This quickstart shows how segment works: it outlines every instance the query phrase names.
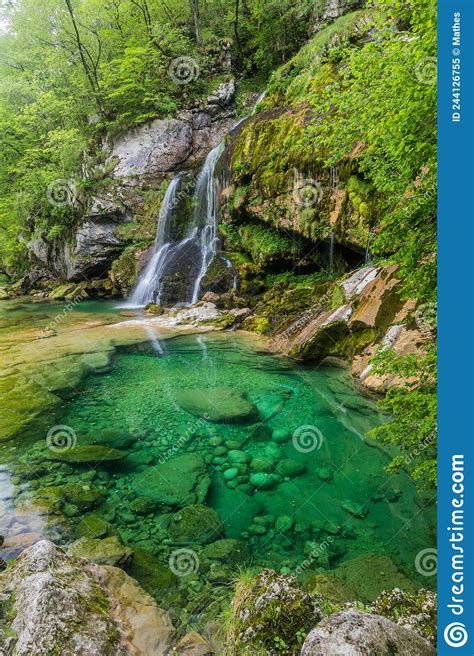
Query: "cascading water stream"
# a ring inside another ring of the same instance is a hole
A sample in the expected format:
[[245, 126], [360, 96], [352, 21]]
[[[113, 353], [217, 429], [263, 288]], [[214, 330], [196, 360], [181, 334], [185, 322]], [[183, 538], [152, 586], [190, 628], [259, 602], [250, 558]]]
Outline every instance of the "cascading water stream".
[[218, 232], [218, 180], [215, 174], [216, 165], [224, 149], [223, 141], [209, 153], [201, 170], [196, 187], [195, 195], [198, 200], [193, 219], [194, 226], [198, 227], [199, 232], [200, 266], [192, 290], [191, 304], [196, 303], [199, 297], [200, 286], [210, 264], [217, 252], [219, 244]]
[[140, 276], [137, 284], [126, 303], [121, 307], [128, 308], [140, 308], [154, 301], [160, 302], [156, 296], [156, 292], [160, 285], [162, 276], [168, 256], [172, 248], [169, 235], [170, 220], [176, 205], [176, 196], [182, 176], [182, 174], [178, 174], [170, 183], [167, 189], [160, 208], [156, 237], [152, 256]]
[[[187, 297], [179, 299], [182, 304], [193, 304], [198, 301], [202, 282], [211, 263], [219, 249], [218, 227], [219, 209], [219, 180], [216, 174], [216, 166], [224, 150], [224, 143], [222, 142], [210, 151], [196, 179], [194, 197], [196, 204], [192, 219], [184, 238], [176, 242], [171, 241], [169, 226], [172, 214], [176, 204], [176, 198], [182, 174], [178, 174], [170, 183], [165, 195], [160, 212], [154, 249], [150, 260], [140, 275], [138, 282], [125, 304], [120, 307], [127, 308], [141, 308], [152, 302], [160, 303], [163, 293], [165, 275], [173, 267], [173, 263], [180, 258], [192, 258], [186, 251], [197, 251], [197, 260], [189, 272], [189, 283]], [[258, 97], [251, 114], [238, 121], [231, 131], [255, 113], [256, 108], [265, 96], [265, 92]], [[232, 269], [232, 263], [225, 257], [225, 264]], [[233, 288], [237, 289], [237, 279], [234, 275]]]

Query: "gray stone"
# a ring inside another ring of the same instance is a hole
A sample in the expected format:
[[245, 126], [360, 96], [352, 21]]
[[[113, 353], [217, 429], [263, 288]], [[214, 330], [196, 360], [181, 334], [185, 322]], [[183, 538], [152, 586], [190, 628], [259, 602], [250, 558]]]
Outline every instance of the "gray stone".
[[385, 618], [355, 610], [348, 610], [330, 616], [322, 620], [307, 636], [301, 651], [301, 656], [359, 656], [363, 655], [392, 656], [431, 656], [435, 654], [434, 648], [423, 638], [414, 632], [404, 628]]
[[23, 656], [50, 656], [55, 653], [64, 656], [103, 656], [108, 653], [117, 656], [130, 656], [133, 652], [144, 656], [163, 656], [168, 653], [174, 629], [167, 613], [159, 608], [151, 597], [141, 589], [137, 583], [124, 572], [114, 567], [99, 567], [65, 552], [46, 539], [25, 550], [15, 562], [0, 578], [0, 595], [12, 605], [5, 632], [0, 633], [0, 652]]

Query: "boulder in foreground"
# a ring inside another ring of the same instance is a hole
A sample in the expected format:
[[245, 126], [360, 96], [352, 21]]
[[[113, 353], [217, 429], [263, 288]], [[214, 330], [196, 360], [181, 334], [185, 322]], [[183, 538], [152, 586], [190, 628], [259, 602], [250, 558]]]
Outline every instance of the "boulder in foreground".
[[300, 656], [359, 656], [363, 655], [392, 656], [434, 656], [435, 650], [429, 642], [414, 632], [404, 628], [385, 618], [355, 610], [347, 610], [330, 616], [324, 619], [307, 635]]
[[16, 656], [51, 656], [56, 653], [65, 656], [163, 656], [169, 651], [174, 630], [167, 613], [159, 608], [151, 597], [126, 573], [114, 567], [102, 567], [91, 564], [68, 553], [46, 540], [42, 540], [23, 552], [11, 567], [0, 576], [0, 592], [4, 613], [3, 625], [0, 634], [0, 652]]

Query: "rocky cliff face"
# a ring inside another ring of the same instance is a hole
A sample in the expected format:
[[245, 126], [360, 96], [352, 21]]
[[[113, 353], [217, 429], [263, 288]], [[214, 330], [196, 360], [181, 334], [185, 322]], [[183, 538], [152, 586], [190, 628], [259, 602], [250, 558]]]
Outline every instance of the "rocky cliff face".
[[[191, 170], [201, 162], [210, 150], [219, 143], [235, 122], [235, 113], [232, 105], [235, 92], [235, 80], [230, 75], [215, 91], [198, 106], [171, 119], [157, 119], [119, 138], [107, 146], [109, 154], [104, 166], [104, 183], [102, 192], [98, 189], [95, 196], [88, 201], [88, 209], [69, 238], [50, 242], [43, 238], [34, 238], [28, 245], [32, 260], [43, 272], [44, 279], [53, 278], [60, 280], [80, 281], [107, 277], [113, 263], [133, 239], [153, 240], [158, 212], [154, 213], [151, 221], [142, 226], [143, 215], [147, 210], [147, 196], [154, 193], [159, 199], [159, 191], [163, 183], [179, 170]], [[131, 240], [126, 233], [126, 225], [135, 233]]]

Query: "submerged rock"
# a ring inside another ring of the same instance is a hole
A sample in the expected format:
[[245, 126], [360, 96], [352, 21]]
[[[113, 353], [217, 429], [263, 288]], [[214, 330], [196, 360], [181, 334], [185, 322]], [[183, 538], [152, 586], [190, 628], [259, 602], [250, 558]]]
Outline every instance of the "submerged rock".
[[205, 544], [214, 541], [224, 535], [224, 527], [220, 518], [217, 512], [211, 508], [202, 504], [197, 504], [183, 508], [180, 512], [176, 513], [172, 516], [168, 531], [171, 540], [176, 544]]
[[243, 394], [231, 388], [208, 388], [204, 389], [180, 389], [176, 391], [176, 399], [179, 405], [188, 412], [196, 416], [211, 422], [220, 423], [238, 423], [258, 420], [258, 415], [256, 407], [247, 400]]
[[118, 449], [110, 448], [100, 445], [91, 444], [91, 445], [76, 446], [67, 450], [52, 453], [47, 456], [47, 460], [77, 464], [87, 464], [91, 463], [98, 465], [103, 462], [109, 462], [123, 459], [127, 456], [126, 452]]
[[350, 585], [354, 590], [359, 600], [366, 602], [373, 602], [383, 590], [390, 590], [397, 587], [409, 592], [414, 592], [414, 585], [408, 578], [397, 569], [391, 558], [385, 555], [377, 554], [364, 555], [345, 561], [335, 570], [335, 574]]
[[151, 469], [136, 475], [132, 480], [132, 487], [139, 494], [158, 502], [163, 505], [174, 507], [180, 507], [196, 503], [201, 503], [205, 500], [211, 481], [207, 471], [206, 464], [201, 456], [194, 454], [186, 454], [169, 460]]
[[199, 634], [195, 632], [192, 632], [185, 635], [171, 652], [171, 656], [212, 656], [216, 653], [211, 648], [206, 640]]
[[83, 558], [100, 565], [111, 565], [123, 567], [129, 562], [133, 555], [133, 551], [129, 548], [121, 544], [116, 536], [113, 536], [102, 539], [89, 538], [84, 536], [72, 544], [69, 548], [69, 553], [75, 556]]
[[111, 525], [101, 517], [95, 514], [92, 514], [85, 517], [80, 521], [78, 529], [79, 534], [83, 537], [94, 538], [94, 539], [106, 537], [113, 529]]
[[322, 620], [307, 636], [301, 651], [301, 656], [327, 656], [333, 654], [337, 654], [341, 656], [355, 656], [359, 654], [373, 654], [379, 656], [404, 656], [408, 654], [412, 656], [434, 656], [435, 650], [427, 641], [417, 634], [400, 626], [385, 618], [355, 610], [348, 610], [330, 616]]
[[22, 553], [10, 568], [0, 576], [0, 594], [9, 607], [8, 617], [4, 619], [4, 630], [0, 634], [0, 651], [18, 656], [51, 656], [56, 653], [65, 656], [131, 656], [136, 653], [145, 656], [164, 656], [170, 646], [173, 630], [168, 614], [157, 606], [153, 599], [140, 588], [138, 584], [125, 573], [113, 567], [101, 567], [88, 563], [57, 547], [47, 540], [42, 540]]
[[291, 478], [304, 474], [306, 470], [306, 466], [304, 463], [298, 462], [292, 459], [282, 459], [278, 464], [276, 468], [277, 473], [284, 477]]
[[251, 556], [251, 552], [247, 543], [236, 539], [221, 539], [207, 545], [202, 552], [203, 557], [210, 560], [214, 560], [228, 564], [237, 565], [241, 565], [247, 562]]

